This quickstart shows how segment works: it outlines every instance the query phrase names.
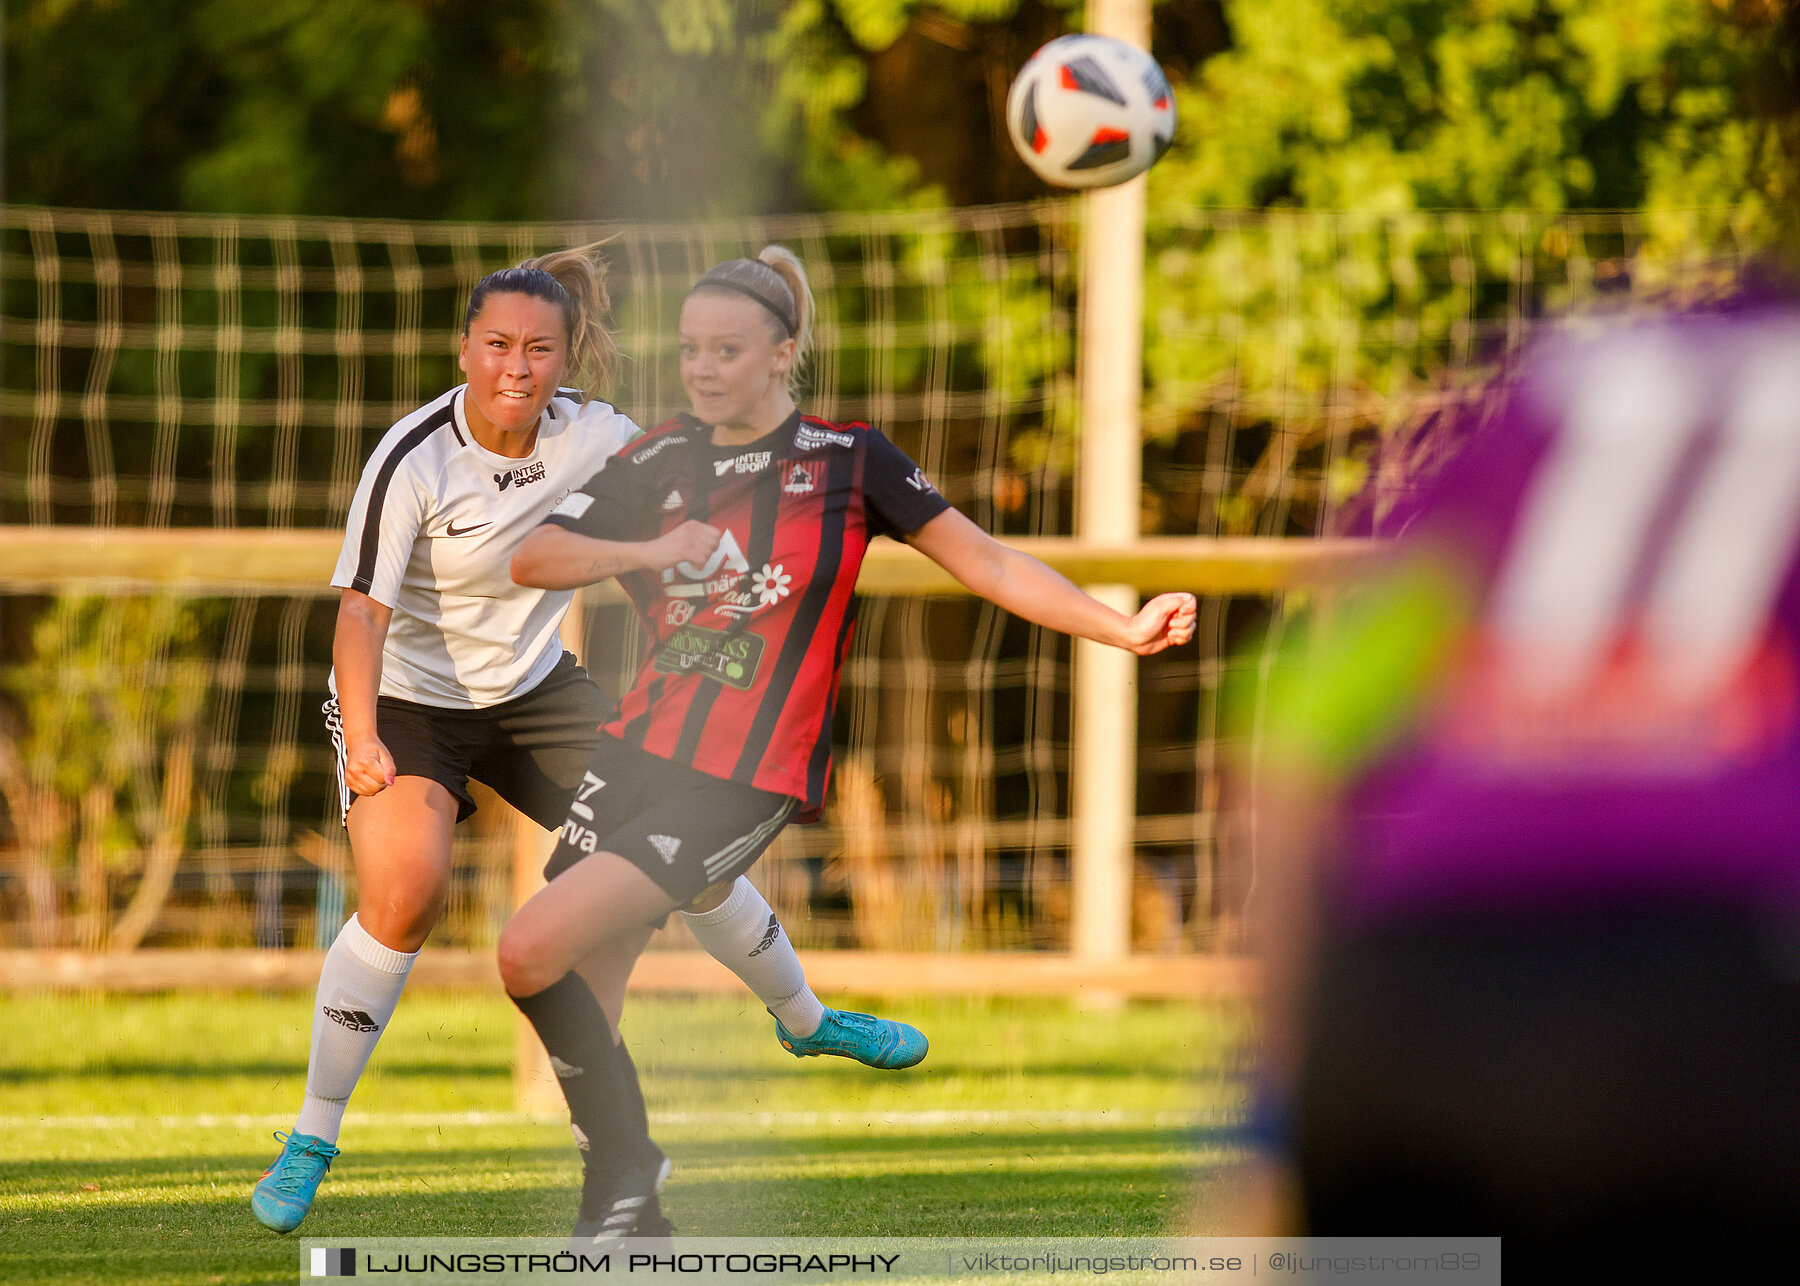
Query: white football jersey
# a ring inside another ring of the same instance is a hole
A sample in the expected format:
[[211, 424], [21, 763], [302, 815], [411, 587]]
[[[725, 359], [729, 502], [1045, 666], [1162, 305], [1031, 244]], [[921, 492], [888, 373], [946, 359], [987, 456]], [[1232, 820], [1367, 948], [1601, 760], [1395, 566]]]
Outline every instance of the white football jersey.
[[476, 442], [464, 418], [462, 385], [394, 424], [366, 464], [349, 515], [346, 539], [331, 584], [357, 590], [394, 609], [383, 658], [381, 694], [427, 705], [465, 709], [489, 707], [524, 694], [545, 678], [560, 658], [559, 626], [573, 593], [522, 587], [511, 580], [508, 567], [515, 548], [570, 491], [586, 482], [622, 446], [641, 432], [634, 423], [603, 401], [579, 402], [574, 390], [559, 390], [541, 417], [534, 451], [523, 459], [496, 455]]

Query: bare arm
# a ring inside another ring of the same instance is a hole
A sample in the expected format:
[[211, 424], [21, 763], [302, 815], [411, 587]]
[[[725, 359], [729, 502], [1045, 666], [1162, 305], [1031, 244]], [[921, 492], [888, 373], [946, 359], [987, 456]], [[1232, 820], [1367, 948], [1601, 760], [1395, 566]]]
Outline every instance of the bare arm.
[[333, 667], [346, 754], [345, 781], [358, 795], [373, 795], [393, 783], [395, 772], [391, 755], [377, 734], [376, 711], [383, 661], [383, 646], [393, 610], [356, 589], [343, 589], [333, 643]]
[[1191, 593], [1168, 593], [1151, 598], [1135, 616], [1127, 617], [1093, 598], [1043, 562], [1001, 544], [953, 508], [942, 513], [905, 538], [907, 542], [937, 562], [974, 593], [1038, 625], [1146, 655], [1188, 642], [1193, 637], [1197, 602]]
[[610, 541], [591, 537], [551, 524], [540, 525], [520, 543], [511, 561], [510, 574], [514, 583], [547, 589], [573, 589], [637, 570], [660, 571], [684, 560], [703, 564], [717, 546], [720, 531], [701, 522], [689, 520], [657, 539], [641, 542]]

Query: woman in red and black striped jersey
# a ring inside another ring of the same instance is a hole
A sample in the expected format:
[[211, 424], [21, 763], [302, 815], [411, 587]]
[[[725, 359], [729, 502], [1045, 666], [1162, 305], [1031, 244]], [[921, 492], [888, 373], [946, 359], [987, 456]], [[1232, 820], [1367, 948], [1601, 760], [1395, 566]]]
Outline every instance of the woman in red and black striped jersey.
[[[499, 958], [504, 983], [556, 1058], [577, 1063], [594, 1037], [592, 998], [580, 979], [628, 974], [645, 926], [751, 866], [787, 822], [817, 815], [826, 791], [833, 709], [854, 620], [853, 591], [865, 549], [877, 534], [905, 540], [938, 562], [974, 592], [1040, 625], [1149, 655], [1192, 638], [1197, 604], [1191, 594], [1163, 594], [1129, 618], [1093, 599], [1049, 567], [994, 540], [944, 501], [924, 473], [877, 429], [810, 418], [796, 408], [791, 380], [808, 347], [812, 302], [802, 265], [788, 250], [769, 246], [757, 260], [730, 260], [705, 274], [690, 293], [680, 317], [680, 375], [692, 407], [616, 456], [521, 543], [511, 568], [521, 583], [558, 590], [618, 577], [654, 638], [651, 655], [611, 721], [562, 829], [549, 887], [522, 907], [502, 935]], [[578, 1136], [604, 1130], [615, 1147], [638, 1157], [608, 1201], [585, 1201], [576, 1236], [604, 1238], [662, 1226], [654, 1201], [668, 1166], [637, 1116], [584, 1111], [570, 1095]], [[652, 549], [670, 538], [697, 538], [704, 551], [671, 566], [655, 566]]]

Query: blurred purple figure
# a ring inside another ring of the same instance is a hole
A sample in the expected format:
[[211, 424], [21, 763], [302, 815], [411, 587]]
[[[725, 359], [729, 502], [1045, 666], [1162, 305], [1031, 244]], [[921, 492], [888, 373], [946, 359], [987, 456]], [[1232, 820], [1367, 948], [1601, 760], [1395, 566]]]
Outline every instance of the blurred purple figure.
[[1271, 999], [1265, 1121], [1293, 1168], [1306, 1231], [1321, 1235], [1502, 1235], [1508, 1266], [1727, 1257], [1772, 1244], [1800, 1199], [1800, 312], [1766, 304], [1613, 328], [1583, 342], [1561, 335], [1539, 345], [1498, 411], [1419, 499], [1392, 575], [1297, 655], [1271, 693], [1256, 817], [1269, 858], [1265, 918]]

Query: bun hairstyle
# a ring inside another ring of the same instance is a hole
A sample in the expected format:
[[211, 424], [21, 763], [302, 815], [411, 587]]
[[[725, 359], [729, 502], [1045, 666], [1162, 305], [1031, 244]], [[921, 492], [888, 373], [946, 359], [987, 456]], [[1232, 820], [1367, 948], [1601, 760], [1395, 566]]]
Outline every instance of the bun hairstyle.
[[777, 343], [791, 338], [795, 343], [795, 357], [789, 376], [790, 388], [798, 383], [798, 374], [813, 348], [814, 299], [803, 263], [791, 250], [779, 245], [764, 246], [756, 259], [733, 259], [716, 265], [699, 279], [690, 294], [705, 290], [727, 291], [751, 298], [762, 305]]
[[465, 337], [488, 297], [496, 293], [517, 293], [558, 305], [563, 315], [568, 339], [568, 358], [565, 371], [566, 379], [588, 390], [608, 385], [621, 355], [616, 336], [608, 323], [612, 303], [606, 286], [607, 264], [595, 254], [604, 241], [527, 259], [517, 267], [499, 270], [483, 278], [471, 293], [462, 328]]

